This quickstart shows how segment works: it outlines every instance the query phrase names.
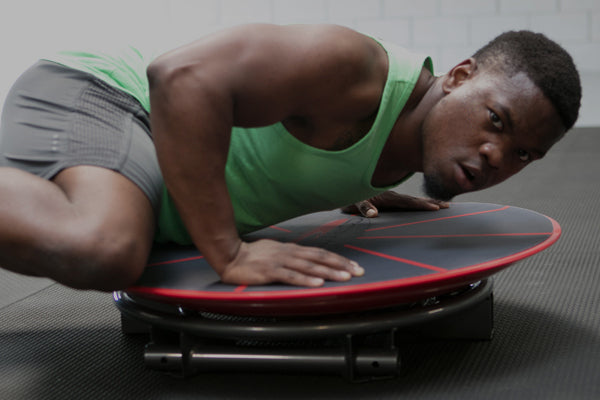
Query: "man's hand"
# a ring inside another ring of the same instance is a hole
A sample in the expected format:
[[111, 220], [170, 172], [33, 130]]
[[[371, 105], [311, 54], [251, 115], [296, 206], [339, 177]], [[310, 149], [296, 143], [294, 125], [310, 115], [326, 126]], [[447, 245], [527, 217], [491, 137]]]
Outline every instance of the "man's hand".
[[415, 210], [436, 211], [440, 209], [450, 207], [447, 202], [431, 199], [420, 198], [401, 194], [391, 191], [387, 191], [370, 199], [361, 201], [352, 205], [342, 208], [342, 212], [353, 214], [360, 213], [363, 217], [373, 218], [378, 216], [379, 211], [392, 210]]
[[284, 243], [272, 240], [263, 239], [250, 243], [242, 242], [235, 259], [222, 270], [220, 274], [223, 282], [232, 284], [251, 285], [259, 285], [277, 282], [300, 286], [317, 287], [323, 285], [325, 280], [336, 281], [348, 281], [354, 276], [360, 276], [364, 274], [364, 269], [355, 262], [329, 251], [320, 248], [303, 246], [291, 243]]

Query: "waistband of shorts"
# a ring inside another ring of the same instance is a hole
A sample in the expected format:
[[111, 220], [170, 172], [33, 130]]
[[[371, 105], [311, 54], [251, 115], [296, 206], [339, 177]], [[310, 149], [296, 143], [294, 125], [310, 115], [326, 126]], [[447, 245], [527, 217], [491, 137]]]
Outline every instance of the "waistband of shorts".
[[131, 106], [130, 110], [133, 114], [142, 119], [145, 125], [149, 126], [149, 113], [145, 110], [140, 102], [132, 95], [119, 88], [86, 71], [81, 70], [50, 60], [44, 59], [40, 59], [30, 68], [51, 68], [51, 73], [64, 74], [70, 75], [70, 78], [87, 82], [94, 85], [98, 86], [114, 95], [119, 97]]

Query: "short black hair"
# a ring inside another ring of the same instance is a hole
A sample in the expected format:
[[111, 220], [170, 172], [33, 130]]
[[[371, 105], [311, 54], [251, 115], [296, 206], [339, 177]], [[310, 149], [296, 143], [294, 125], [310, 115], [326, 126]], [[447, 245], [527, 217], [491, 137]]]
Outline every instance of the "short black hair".
[[571, 129], [578, 117], [582, 92], [579, 74], [572, 58], [564, 48], [541, 33], [524, 30], [506, 32], [498, 36], [480, 49], [472, 56], [482, 66], [498, 67], [510, 77], [523, 71], [551, 102], [559, 115], [566, 130]]

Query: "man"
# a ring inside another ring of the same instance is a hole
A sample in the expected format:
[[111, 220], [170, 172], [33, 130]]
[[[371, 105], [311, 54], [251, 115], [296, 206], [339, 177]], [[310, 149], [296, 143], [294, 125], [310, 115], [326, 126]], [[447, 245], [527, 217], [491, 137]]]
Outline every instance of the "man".
[[577, 119], [581, 93], [578, 74], [568, 53], [545, 37], [528, 32], [505, 34], [440, 77], [433, 76], [430, 59], [382, 43], [344, 27], [249, 25], [216, 34], [158, 57], [148, 67], [138, 52], [119, 58], [83, 53], [65, 54], [37, 64], [20, 78], [8, 96], [2, 119], [0, 186], [0, 266], [25, 274], [46, 276], [73, 287], [112, 290], [130, 285], [142, 272], [154, 239], [195, 244], [225, 283], [262, 284], [277, 281], [296, 285], [319, 286], [326, 280], [347, 280], [364, 272], [355, 262], [324, 250], [268, 240], [246, 243], [239, 235], [300, 214], [358, 203], [364, 215], [375, 216], [378, 208], [401, 207], [440, 208], [445, 203], [407, 198], [388, 191], [416, 171], [424, 172], [426, 193], [439, 201], [497, 184], [543, 156]]

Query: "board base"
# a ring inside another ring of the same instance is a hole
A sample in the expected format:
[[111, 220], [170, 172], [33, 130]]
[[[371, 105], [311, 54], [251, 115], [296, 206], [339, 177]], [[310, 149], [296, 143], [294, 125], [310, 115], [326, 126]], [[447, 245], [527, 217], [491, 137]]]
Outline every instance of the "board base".
[[136, 297], [123, 292], [115, 292], [115, 301], [122, 314], [122, 329], [125, 334], [151, 334], [143, 356], [148, 367], [178, 376], [185, 377], [207, 372], [237, 371], [323, 373], [340, 375], [350, 381], [361, 381], [396, 377], [400, 369], [402, 348], [417, 340], [443, 339], [448, 340], [491, 340], [493, 333], [493, 292], [490, 278], [440, 296], [432, 297], [408, 304], [402, 304], [378, 310], [314, 317], [252, 317], [207, 313]]

